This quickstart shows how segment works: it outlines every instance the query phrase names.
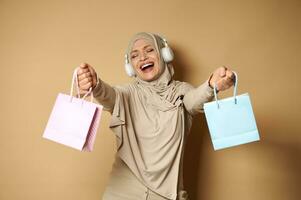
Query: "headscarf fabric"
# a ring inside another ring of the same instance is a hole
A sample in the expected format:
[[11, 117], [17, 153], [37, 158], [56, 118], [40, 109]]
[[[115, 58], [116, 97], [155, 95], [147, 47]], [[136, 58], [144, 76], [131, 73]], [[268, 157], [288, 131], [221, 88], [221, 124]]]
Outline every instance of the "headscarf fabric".
[[143, 39], [151, 41], [160, 56], [160, 67], [162, 67], [162, 73], [157, 79], [149, 82], [143, 80], [136, 76], [134, 82], [125, 86], [115, 87], [116, 95], [115, 105], [112, 114], [112, 118], [110, 127], [117, 136], [117, 154], [127, 165], [139, 180], [150, 189], [159, 194], [169, 199], [176, 199], [178, 188], [183, 184], [179, 180], [179, 175], [182, 168], [182, 158], [185, 141], [185, 135], [189, 130], [191, 126], [191, 118], [185, 111], [182, 100], [185, 93], [191, 89], [191, 86], [182, 82], [172, 80], [174, 72], [172, 64], [164, 62], [160, 50], [164, 46], [162, 38], [154, 34], [142, 32], [134, 35], [129, 44], [127, 50], [127, 54], [129, 55], [135, 42], [139, 39]]

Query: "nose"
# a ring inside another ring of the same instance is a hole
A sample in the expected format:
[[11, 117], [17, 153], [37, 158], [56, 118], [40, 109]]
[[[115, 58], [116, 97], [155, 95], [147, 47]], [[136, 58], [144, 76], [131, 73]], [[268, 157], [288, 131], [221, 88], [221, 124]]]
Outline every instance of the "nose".
[[142, 52], [144, 53], [141, 53], [140, 57], [140, 61], [142, 61], [146, 60], [147, 56], [146, 57], [146, 53]]

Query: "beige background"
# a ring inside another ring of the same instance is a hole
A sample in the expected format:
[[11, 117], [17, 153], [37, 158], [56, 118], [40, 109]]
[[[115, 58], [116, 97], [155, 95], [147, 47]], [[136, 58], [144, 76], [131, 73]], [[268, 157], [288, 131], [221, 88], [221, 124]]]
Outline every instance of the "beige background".
[[[211, 1], [199, 0], [129, 1], [28, 1], [0, 0], [0, 54], [1, 70], [0, 87], [1, 91], [0, 106], [0, 200], [100, 200], [108, 179], [115, 152], [115, 142], [113, 133], [108, 128], [110, 117], [109, 113], [104, 113], [95, 145], [95, 151], [86, 154], [41, 138], [56, 97], [59, 92], [69, 92], [72, 70], [82, 62], [87, 62], [94, 66], [102, 79], [113, 85], [130, 82], [123, 69], [123, 55], [130, 37], [138, 31], [149, 31], [165, 35], [176, 54], [175, 66], [177, 78], [197, 86], [205, 81], [213, 70], [225, 64], [238, 72], [240, 80], [239, 85], [239, 93], [250, 92], [255, 115], [262, 141], [221, 151], [214, 152], [211, 143], [204, 116], [200, 115], [195, 119], [192, 133], [189, 138], [185, 161], [185, 184], [193, 200], [300, 200], [301, 170], [300, 98], [301, 50], [301, 4], [299, 0], [255, 0], [243, 1], [239, 0]], [[232, 89], [222, 93], [224, 97], [231, 95]]]

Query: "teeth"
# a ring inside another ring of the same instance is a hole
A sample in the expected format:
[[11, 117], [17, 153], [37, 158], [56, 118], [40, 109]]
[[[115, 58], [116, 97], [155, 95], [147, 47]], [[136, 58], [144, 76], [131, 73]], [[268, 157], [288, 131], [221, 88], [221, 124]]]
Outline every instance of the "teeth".
[[141, 67], [142, 70], [147, 67], [152, 65], [152, 63], [148, 63], [144, 65]]

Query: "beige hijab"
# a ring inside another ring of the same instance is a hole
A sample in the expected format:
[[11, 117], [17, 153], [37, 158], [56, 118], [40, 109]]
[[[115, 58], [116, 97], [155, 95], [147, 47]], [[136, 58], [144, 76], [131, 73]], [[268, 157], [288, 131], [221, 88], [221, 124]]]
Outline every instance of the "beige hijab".
[[172, 80], [174, 72], [172, 65], [164, 63], [160, 50], [163, 46], [163, 42], [161, 38], [154, 34], [142, 32], [135, 35], [130, 42], [127, 51], [129, 55], [135, 41], [142, 38], [152, 42], [160, 56], [161, 75], [156, 80], [149, 82], [142, 80], [136, 75], [134, 83], [125, 86], [115, 87], [116, 95], [116, 99], [111, 122], [110, 127], [115, 133], [117, 137], [118, 156], [126, 163], [135, 175], [142, 183], [155, 192], [169, 199], [176, 199], [178, 190], [181, 184], [179, 181], [179, 176], [181, 169], [182, 157], [185, 141], [185, 134], [189, 131], [191, 124], [191, 118], [185, 111], [182, 100], [185, 93], [191, 89], [187, 84]]

